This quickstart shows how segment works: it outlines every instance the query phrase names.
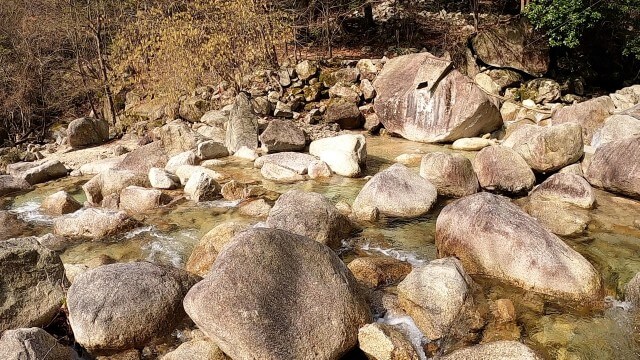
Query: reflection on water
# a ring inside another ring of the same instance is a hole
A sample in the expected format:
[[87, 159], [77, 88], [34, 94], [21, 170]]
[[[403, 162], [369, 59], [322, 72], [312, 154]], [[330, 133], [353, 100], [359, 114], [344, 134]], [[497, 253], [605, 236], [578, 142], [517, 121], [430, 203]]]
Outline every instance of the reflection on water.
[[[640, 229], [634, 227], [634, 221], [640, 219], [640, 202], [622, 198], [597, 190], [596, 194], [598, 207], [589, 213], [592, 219], [585, 236], [564, 240], [593, 263], [602, 275], [613, 309], [585, 312], [564, 308], [528, 292], [477, 279], [484, 286], [487, 299], [509, 298], [514, 303], [524, 342], [541, 352], [550, 359], [631, 359], [640, 357], [637, 345], [640, 316], [619, 301], [623, 298], [624, 286], [640, 268]], [[158, 209], [135, 217], [145, 225], [125, 234], [98, 241], [80, 243], [67, 249], [62, 255], [64, 263], [82, 263], [100, 255], [106, 255], [122, 262], [140, 259], [183, 267], [197, 241], [207, 232], [221, 223], [231, 220], [255, 225], [260, 220], [238, 215], [237, 202], [217, 201], [197, 205], [187, 201], [180, 201], [168, 207]], [[384, 255], [406, 260], [416, 266], [436, 258], [435, 237], [435, 223], [438, 213], [451, 200], [440, 200], [432, 213], [423, 218], [399, 221], [395, 220], [366, 225], [360, 234], [347, 242], [350, 247], [344, 256]], [[366, 179], [350, 179], [337, 176], [317, 181], [310, 180], [292, 184], [282, 184], [263, 180], [258, 169], [254, 169], [251, 162], [230, 158], [226, 165], [215, 168], [228, 178], [247, 183], [259, 184], [267, 189], [281, 193], [293, 189], [322, 193], [334, 202], [342, 201], [352, 203], [361, 187], [366, 183]], [[44, 197], [62, 189], [69, 192], [80, 202], [86, 201], [80, 186], [90, 178], [68, 178], [37, 187], [29, 193], [12, 198], [7, 206], [29, 222], [41, 224], [37, 233], [24, 235], [40, 235], [44, 226], [45, 231], [51, 231], [51, 218], [41, 214], [37, 208]], [[426, 153], [436, 151], [452, 151], [446, 147], [415, 143], [395, 138], [369, 137], [366, 175], [372, 175], [391, 165], [395, 157], [404, 153]], [[399, 323], [405, 320], [390, 318], [379, 321]], [[459, 152], [470, 158], [475, 155], [470, 152]]]

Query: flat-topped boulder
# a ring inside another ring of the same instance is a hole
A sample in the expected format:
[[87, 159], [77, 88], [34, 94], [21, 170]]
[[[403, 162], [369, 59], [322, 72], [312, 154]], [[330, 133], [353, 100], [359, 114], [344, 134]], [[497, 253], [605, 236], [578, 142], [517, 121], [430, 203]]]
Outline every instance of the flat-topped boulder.
[[129, 217], [125, 212], [99, 208], [88, 208], [55, 219], [53, 229], [54, 234], [59, 236], [100, 239], [120, 233], [131, 229], [137, 225], [137, 222]]
[[461, 138], [472, 137], [493, 131], [502, 125], [502, 119], [499, 111], [492, 100], [470, 79], [456, 70], [452, 70], [452, 65], [450, 61], [438, 58], [426, 52], [396, 57], [388, 61], [373, 83], [377, 94], [374, 108], [385, 128], [392, 133], [396, 133], [409, 140], [424, 142], [450, 142]]
[[550, 64], [549, 47], [544, 44], [537, 44], [537, 46], [530, 46], [531, 42], [537, 40], [540, 36], [526, 20], [516, 21], [483, 31], [474, 36], [471, 42], [471, 45], [475, 53], [483, 63], [499, 68], [509, 68], [516, 69], [535, 76], [542, 76], [547, 72]]
[[318, 160], [315, 156], [303, 153], [289, 152], [282, 152], [275, 154], [270, 154], [260, 157], [255, 160], [254, 165], [257, 168], [262, 168], [265, 163], [271, 163], [291, 170], [301, 175], [306, 174], [311, 163]]
[[67, 176], [68, 170], [59, 160], [45, 160], [37, 163], [26, 163], [26, 162], [11, 164], [7, 166], [7, 173], [13, 176], [24, 180], [31, 185], [42, 183]]

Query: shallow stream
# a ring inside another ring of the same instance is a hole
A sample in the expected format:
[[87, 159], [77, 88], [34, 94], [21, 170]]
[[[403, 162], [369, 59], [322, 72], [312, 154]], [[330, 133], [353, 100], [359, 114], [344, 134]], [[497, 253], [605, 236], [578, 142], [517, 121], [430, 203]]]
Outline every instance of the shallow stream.
[[[514, 304], [523, 341], [551, 359], [640, 359], [640, 318], [622, 301], [624, 285], [640, 270], [640, 229], [633, 227], [634, 220], [640, 220], [640, 202], [623, 198], [598, 190], [596, 194], [598, 207], [589, 213], [592, 218], [587, 233], [582, 236], [564, 240], [594, 264], [601, 274], [606, 286], [608, 309], [586, 313], [542, 300], [518, 290], [504, 288], [496, 284], [483, 282], [485, 294], [489, 299], [510, 298]], [[255, 224], [261, 220], [238, 214], [235, 202], [221, 201], [199, 204], [183, 201], [169, 207], [156, 210], [137, 218], [143, 222], [142, 226], [113, 238], [78, 244], [67, 249], [61, 255], [64, 263], [82, 263], [103, 254], [122, 262], [141, 259], [183, 267], [193, 247], [204, 234], [220, 223], [231, 220]], [[384, 254], [406, 260], [415, 265], [437, 258], [434, 242], [436, 217], [448, 200], [442, 200], [428, 216], [408, 221], [391, 221], [370, 226], [348, 244], [356, 249], [342, 252], [344, 259], [348, 261], [358, 254]], [[366, 179], [351, 179], [334, 176], [326, 180], [310, 180], [293, 184], [280, 184], [263, 180], [258, 169], [254, 169], [251, 162], [239, 160], [228, 160], [227, 164], [215, 169], [236, 181], [261, 183], [266, 189], [282, 193], [293, 188], [321, 193], [336, 203], [342, 201], [352, 203]], [[31, 192], [14, 197], [4, 204], [5, 208], [17, 213], [33, 225], [25, 235], [41, 235], [51, 231], [52, 219], [40, 213], [38, 207], [43, 198], [63, 188], [81, 202], [85, 200], [81, 187], [90, 177], [70, 177], [39, 186]], [[406, 153], [426, 153], [436, 151], [452, 151], [447, 146], [427, 145], [390, 137], [367, 137], [368, 157], [366, 175], [373, 175], [392, 164], [397, 156]], [[476, 155], [472, 152], [460, 152], [470, 158]]]

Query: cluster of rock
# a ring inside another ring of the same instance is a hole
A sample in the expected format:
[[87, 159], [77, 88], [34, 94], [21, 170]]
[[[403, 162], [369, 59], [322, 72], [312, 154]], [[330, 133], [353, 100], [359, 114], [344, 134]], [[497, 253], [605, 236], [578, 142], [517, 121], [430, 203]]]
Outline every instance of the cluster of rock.
[[[220, 110], [208, 110], [221, 91], [203, 87], [174, 108], [153, 99], [153, 106], [130, 105], [125, 111], [153, 122], [166, 117], [180, 117], [152, 130], [150, 142], [116, 158], [73, 171], [94, 176], [82, 186], [87, 202], [82, 205], [66, 192], [53, 193], [42, 202], [42, 211], [54, 217], [53, 234], [74, 242], [76, 238], [102, 239], [138, 226], [135, 216], [175, 202], [184, 197], [196, 203], [221, 199], [243, 202], [239, 211], [264, 220], [259, 226], [228, 222], [211, 229], [195, 247], [184, 269], [144, 262], [105, 264], [90, 269], [64, 265], [43, 239], [25, 238], [0, 241], [0, 285], [9, 294], [0, 298], [0, 354], [9, 360], [20, 356], [74, 358], [79, 355], [39, 328], [49, 323], [64, 306], [76, 342], [93, 356], [141, 349], [193, 320], [202, 333], [165, 355], [166, 360], [185, 358], [238, 359], [340, 359], [357, 347], [372, 359], [417, 359], [443, 351], [443, 359], [539, 359], [535, 352], [521, 343], [513, 305], [508, 299], [486, 300], [474, 279], [485, 278], [550, 299], [595, 308], [604, 296], [601, 277], [592, 264], [558, 237], [584, 232], [596, 200], [592, 186], [640, 199], [640, 136], [621, 130], [638, 120], [640, 95], [623, 88], [605, 122], [591, 122], [594, 116], [568, 117], [565, 112], [579, 113], [588, 101], [557, 110], [550, 123], [518, 124], [502, 139], [476, 137], [503, 127], [505, 113], [483, 89], [451, 66], [451, 62], [423, 52], [380, 61], [363, 60], [335, 71], [321, 70], [309, 61], [264, 74], [264, 80]], [[319, 120], [338, 129], [381, 128], [421, 142], [454, 142], [453, 149], [480, 150], [474, 154], [435, 152], [418, 156], [419, 172], [398, 162], [369, 178], [351, 205], [335, 205], [322, 194], [291, 190], [271, 200], [262, 186], [235, 181], [223, 172], [225, 161], [249, 161], [267, 181], [294, 182], [332, 176], [363, 177], [367, 161], [366, 137], [355, 132], [315, 138], [302, 124], [313, 125]], [[414, 218], [429, 215], [439, 198], [460, 198], [447, 204], [437, 217], [435, 239], [439, 259], [416, 266], [390, 257], [361, 256], [347, 265], [337, 256], [344, 241], [381, 218]], [[67, 175], [69, 171], [60, 161], [46, 160], [41, 162], [12, 164], [0, 178], [0, 196]], [[67, 132], [69, 146], [81, 147], [108, 141], [108, 127], [92, 118], [74, 120]], [[416, 342], [399, 326], [373, 321], [377, 319], [408, 318], [425, 338]], [[490, 330], [496, 322], [513, 330], [512, 338], [491, 342]], [[627, 287], [629, 301], [640, 303], [637, 277]], [[477, 304], [489, 302], [497, 309], [493, 315], [484, 314]], [[541, 73], [544, 64], [531, 63], [531, 74]], [[585, 141], [595, 145], [595, 154], [585, 153]], [[481, 344], [450, 352], [457, 340], [459, 345]], [[544, 95], [537, 100], [548, 103], [558, 99]], [[538, 80], [537, 89], [547, 89], [548, 84]], [[500, 66], [516, 67], [514, 58]], [[513, 202], [504, 196], [526, 196]]]

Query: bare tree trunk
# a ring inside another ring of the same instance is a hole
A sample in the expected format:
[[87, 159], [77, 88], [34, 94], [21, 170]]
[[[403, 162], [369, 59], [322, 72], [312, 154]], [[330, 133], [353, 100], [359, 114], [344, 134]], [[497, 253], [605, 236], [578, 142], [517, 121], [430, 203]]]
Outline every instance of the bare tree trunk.
[[375, 24], [373, 16], [372, 4], [368, 3], [364, 5], [364, 11], [365, 21], [366, 27], [369, 28], [373, 27]]
[[102, 21], [99, 14], [96, 18], [96, 26], [94, 34], [94, 37], [96, 41], [97, 51], [98, 60], [103, 84], [107, 103], [107, 107], [110, 112], [111, 121], [114, 126], [116, 125], [116, 114], [115, 107], [111, 90], [109, 84], [108, 74], [106, 64], [102, 50], [103, 49], [102, 34]]

